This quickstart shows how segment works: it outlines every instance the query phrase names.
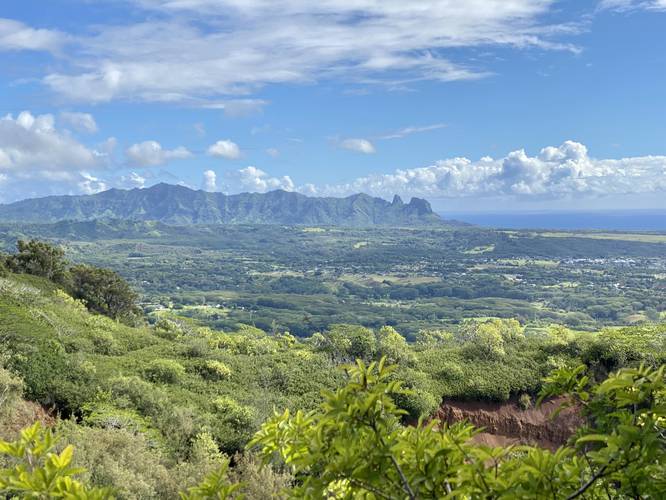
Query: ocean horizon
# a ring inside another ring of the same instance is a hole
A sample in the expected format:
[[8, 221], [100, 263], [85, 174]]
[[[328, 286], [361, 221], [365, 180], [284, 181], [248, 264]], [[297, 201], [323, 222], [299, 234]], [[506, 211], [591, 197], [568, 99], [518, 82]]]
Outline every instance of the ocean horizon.
[[438, 211], [439, 215], [447, 219], [453, 219], [488, 228], [517, 229], [577, 230], [643, 231], [666, 231], [666, 210], [653, 211], [643, 210], [635, 210], [631, 211], [591, 211], [569, 212], [558, 211], [546, 212], [444, 212]]

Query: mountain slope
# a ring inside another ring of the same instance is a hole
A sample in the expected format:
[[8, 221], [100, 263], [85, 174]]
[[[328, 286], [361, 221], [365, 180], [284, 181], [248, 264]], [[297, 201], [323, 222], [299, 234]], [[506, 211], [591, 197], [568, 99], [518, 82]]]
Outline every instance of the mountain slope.
[[155, 220], [170, 224], [261, 223], [342, 225], [353, 226], [392, 225], [424, 225], [441, 223], [440, 217], [434, 213], [426, 200], [414, 198], [406, 205], [397, 195], [391, 202], [364, 194], [358, 194], [344, 198], [314, 198], [297, 193], [278, 190], [265, 193], [245, 193], [234, 195], [197, 191], [181, 186], [166, 184], [159, 184], [149, 188], [126, 190], [113, 189], [93, 195], [73, 196], [55, 196], [21, 201], [6, 205], [0, 205], [0, 221], [37, 222], [54, 222], [66, 220], [81, 221], [112, 218], [139, 220]]

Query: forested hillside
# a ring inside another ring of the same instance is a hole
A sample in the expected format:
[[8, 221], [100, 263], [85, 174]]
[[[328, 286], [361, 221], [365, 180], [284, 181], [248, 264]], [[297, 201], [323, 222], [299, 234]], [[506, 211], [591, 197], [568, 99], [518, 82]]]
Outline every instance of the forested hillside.
[[[193, 487], [190, 498], [223, 498], [243, 493], [250, 498], [372, 495], [376, 498], [433, 498], [456, 492], [464, 496], [532, 497], [544, 488], [555, 488], [554, 497], [606, 495], [609, 489], [621, 497], [632, 497], [632, 488], [653, 498], [664, 484], [664, 374], [653, 370], [666, 362], [666, 326], [654, 324], [581, 333], [558, 325], [527, 331], [516, 319], [472, 318], [449, 330], [423, 329], [410, 344], [393, 327], [368, 328], [352, 324], [334, 325], [303, 340], [283, 331], [267, 332], [248, 326], [225, 331], [211, 329], [193, 319], [166, 317], [148, 322], [132, 306], [136, 298], [117, 275], [95, 268], [69, 264], [58, 249], [38, 242], [22, 242], [16, 255], [3, 258], [0, 282], [0, 390], [3, 415], [0, 438], [15, 440], [17, 428], [30, 425], [35, 417], [61, 437], [54, 450], [73, 444], [73, 466], [86, 468], [76, 478], [91, 487], [111, 489], [89, 492], [90, 498], [112, 494], [120, 498], [175, 498], [180, 489]], [[562, 393], [573, 393], [571, 401], [592, 427], [572, 437], [569, 447], [555, 452], [538, 449], [484, 448], [469, 440], [476, 431], [464, 425], [425, 424], [444, 400], [515, 401], [517, 412], [535, 406], [540, 394], [547, 397]], [[21, 466], [24, 455], [41, 446], [48, 433], [34, 428], [16, 446], [0, 445], [5, 467]], [[0, 471], [0, 491], [17, 492], [42, 487], [7, 468]], [[53, 488], [76, 488], [60, 481], [68, 472], [52, 464]], [[644, 366], [638, 371], [627, 371], [598, 386], [617, 369]], [[109, 308], [119, 298], [123, 308]], [[37, 475], [36, 462], [26, 468]], [[357, 368], [343, 368], [359, 360]], [[101, 297], [90, 292], [104, 289]]]
[[70, 196], [56, 196], [24, 200], [7, 205], [0, 205], [0, 220], [25, 223], [67, 221], [88, 221], [102, 219], [153, 220], [171, 224], [219, 224], [223, 223], [306, 224], [321, 224], [351, 226], [363, 226], [383, 225], [402, 226], [443, 224], [441, 218], [433, 212], [430, 205], [425, 199], [413, 198], [406, 204], [396, 195], [392, 202], [360, 193], [344, 198], [320, 198], [308, 197], [300, 193], [278, 190], [265, 193], [247, 193], [228, 195], [218, 192], [196, 191], [183, 186], [162, 183], [149, 188], [127, 190], [113, 189], [92, 195]]

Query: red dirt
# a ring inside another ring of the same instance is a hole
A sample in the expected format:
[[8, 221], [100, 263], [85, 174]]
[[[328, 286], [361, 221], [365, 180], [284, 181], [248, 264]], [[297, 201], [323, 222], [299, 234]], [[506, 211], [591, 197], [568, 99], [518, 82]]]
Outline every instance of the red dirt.
[[566, 399], [557, 398], [544, 402], [537, 408], [522, 410], [515, 401], [503, 403], [452, 401], [445, 401], [433, 417], [449, 424], [465, 420], [485, 431], [474, 438], [475, 442], [492, 446], [505, 446], [513, 444], [529, 444], [553, 450], [566, 443], [568, 439], [583, 423], [583, 419], [578, 409], [572, 407], [563, 409], [557, 417], [553, 417], [556, 410]]

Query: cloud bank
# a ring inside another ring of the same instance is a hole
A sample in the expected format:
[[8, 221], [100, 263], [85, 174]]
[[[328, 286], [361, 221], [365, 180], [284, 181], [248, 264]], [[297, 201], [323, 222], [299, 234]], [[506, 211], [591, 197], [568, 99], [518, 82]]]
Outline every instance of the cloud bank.
[[576, 196], [602, 196], [647, 193], [666, 191], [666, 156], [650, 156], [616, 159], [596, 159], [589, 156], [587, 148], [583, 144], [573, 141], [567, 141], [557, 147], [545, 147], [535, 156], [530, 156], [522, 149], [511, 152], [502, 158], [484, 157], [476, 161], [463, 157], [440, 160], [429, 166], [397, 170], [392, 173], [363, 176], [346, 183], [321, 186], [308, 186], [299, 189], [313, 194], [338, 196], [361, 192], [390, 198], [395, 193], [437, 199], [496, 197], [507, 197], [523, 199], [555, 199]]

